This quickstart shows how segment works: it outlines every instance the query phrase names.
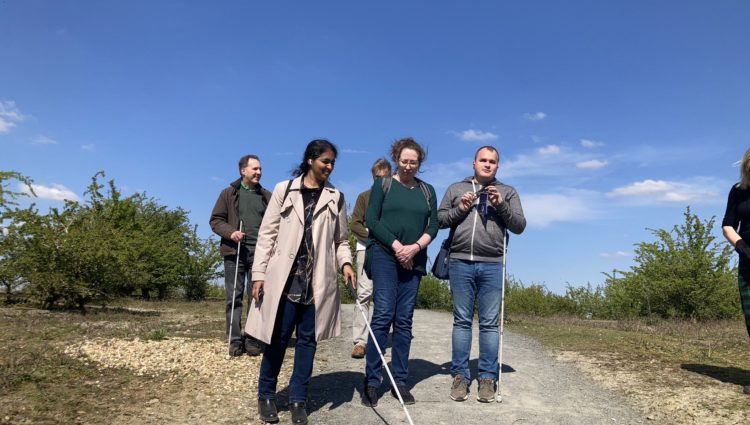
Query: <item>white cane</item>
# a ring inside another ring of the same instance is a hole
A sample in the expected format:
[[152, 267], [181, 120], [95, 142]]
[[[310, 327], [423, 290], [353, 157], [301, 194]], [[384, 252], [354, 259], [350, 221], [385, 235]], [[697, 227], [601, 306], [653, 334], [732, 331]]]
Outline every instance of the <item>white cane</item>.
[[504, 230], [502, 271], [501, 286], [501, 304], [500, 315], [499, 338], [498, 364], [499, 362], [498, 376], [496, 392], [496, 402], [502, 402], [502, 397], [500, 393], [500, 388], [502, 380], [502, 353], [504, 329], [504, 293], [506, 277], [507, 240], [507, 229]]
[[[236, 286], [237, 282], [241, 248], [242, 240], [243, 239], [239, 239], [237, 247], [237, 254], [236, 258], [234, 279], [233, 283], [232, 298], [232, 306], [231, 310], [230, 323], [228, 335], [228, 349], [227, 359], [232, 358], [228, 351], [231, 350], [231, 340], [233, 324], [233, 319], [235, 306]], [[243, 223], [240, 219], [239, 226], [239, 230], [241, 233]]]
[[382, 363], [385, 368], [393, 388], [397, 395], [400, 403], [406, 415], [406, 417], [410, 425], [414, 425], [411, 417], [403, 401], [402, 397], [389, 368], [380, 347], [372, 330], [366, 314], [363, 308], [358, 300], [357, 293], [353, 286], [351, 280], [347, 280], [347, 287], [359, 310], [363, 317], [370, 336], [372, 341], [375, 345], [377, 351], [380, 356]]

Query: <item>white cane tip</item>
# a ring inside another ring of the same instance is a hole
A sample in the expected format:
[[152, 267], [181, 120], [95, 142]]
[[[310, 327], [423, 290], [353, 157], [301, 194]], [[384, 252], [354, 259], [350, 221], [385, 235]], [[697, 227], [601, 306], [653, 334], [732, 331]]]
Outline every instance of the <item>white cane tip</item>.
[[497, 395], [496, 398], [496, 402], [498, 403], [502, 403], [503, 399], [502, 401], [502, 397], [501, 395]]
[[231, 360], [232, 357], [231, 356], [227, 354], [225, 357], [225, 360]]

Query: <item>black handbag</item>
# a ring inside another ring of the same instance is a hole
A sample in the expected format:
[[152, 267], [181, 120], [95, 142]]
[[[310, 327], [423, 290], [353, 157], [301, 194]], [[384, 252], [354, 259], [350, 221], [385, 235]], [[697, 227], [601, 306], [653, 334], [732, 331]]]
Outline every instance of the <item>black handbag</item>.
[[433, 262], [431, 271], [434, 276], [440, 279], [445, 280], [449, 278], [449, 274], [448, 265], [450, 253], [450, 248], [454, 233], [455, 227], [452, 227], [449, 235], [442, 243], [437, 256]]

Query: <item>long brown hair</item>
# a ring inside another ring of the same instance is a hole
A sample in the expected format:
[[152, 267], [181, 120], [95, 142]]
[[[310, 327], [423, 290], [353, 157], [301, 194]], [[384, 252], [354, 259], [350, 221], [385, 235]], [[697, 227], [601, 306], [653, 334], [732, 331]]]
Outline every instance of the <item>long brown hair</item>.
[[742, 160], [740, 164], [740, 179], [739, 188], [746, 189], [750, 187], [750, 148], [745, 153]]

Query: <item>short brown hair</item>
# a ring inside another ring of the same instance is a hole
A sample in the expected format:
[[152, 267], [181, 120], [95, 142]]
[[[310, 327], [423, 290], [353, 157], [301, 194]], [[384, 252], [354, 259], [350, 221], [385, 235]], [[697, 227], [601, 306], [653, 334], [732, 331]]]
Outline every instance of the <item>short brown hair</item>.
[[246, 155], [240, 158], [239, 163], [239, 169], [240, 173], [243, 168], [247, 167], [248, 163], [250, 159], [254, 159], [260, 162], [259, 158], [257, 155], [249, 154], [251, 155]]
[[426, 158], [427, 154], [426, 150], [418, 143], [411, 137], [406, 137], [408, 138], [403, 138], [396, 141], [391, 145], [391, 157], [394, 162], [398, 167], [398, 163], [400, 156], [401, 152], [405, 149], [411, 149], [417, 152], [420, 166]]
[[474, 159], [476, 160], [477, 157], [480, 151], [486, 149], [495, 152], [495, 153], [497, 156], [499, 162], [500, 155], [498, 150], [494, 147], [490, 145], [486, 145], [477, 149], [475, 153]]
[[392, 168], [390, 163], [384, 158], [378, 158], [374, 163], [371, 169], [371, 171], [373, 178], [377, 177], [377, 174], [382, 171], [386, 172], [389, 176], [392, 172]]

